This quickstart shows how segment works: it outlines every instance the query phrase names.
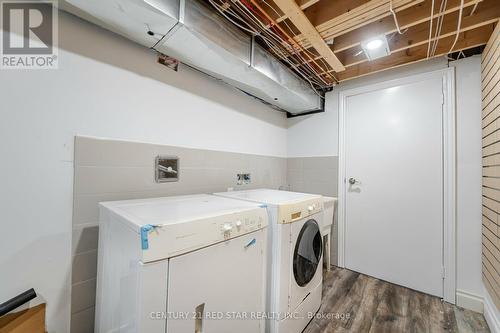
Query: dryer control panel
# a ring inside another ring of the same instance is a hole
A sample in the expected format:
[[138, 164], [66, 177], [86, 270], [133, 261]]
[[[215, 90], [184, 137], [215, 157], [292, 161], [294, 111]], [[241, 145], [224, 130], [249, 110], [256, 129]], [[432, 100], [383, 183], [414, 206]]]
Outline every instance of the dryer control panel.
[[225, 238], [223, 239], [228, 239], [242, 235], [262, 228], [263, 226], [264, 218], [261, 216], [248, 216], [250, 217], [245, 217], [229, 220], [220, 224], [219, 226], [219, 230]]
[[249, 209], [229, 212], [215, 216], [209, 216], [200, 219], [173, 224], [156, 226], [147, 233], [148, 243], [148, 248], [142, 250], [142, 262], [148, 262], [173, 257], [197, 250], [204, 247], [224, 241], [265, 228], [268, 224], [268, 218], [267, 209], [262, 207], [257, 207]]

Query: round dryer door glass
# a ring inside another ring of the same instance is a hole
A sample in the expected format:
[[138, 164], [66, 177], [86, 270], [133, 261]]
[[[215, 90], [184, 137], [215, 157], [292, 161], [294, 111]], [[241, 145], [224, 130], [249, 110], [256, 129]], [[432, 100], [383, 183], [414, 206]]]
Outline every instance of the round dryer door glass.
[[322, 239], [317, 221], [311, 219], [304, 224], [299, 234], [294, 251], [293, 264], [293, 270], [295, 279], [298, 285], [302, 287], [309, 283], [313, 278], [316, 272], [317, 267], [321, 263], [322, 249]]

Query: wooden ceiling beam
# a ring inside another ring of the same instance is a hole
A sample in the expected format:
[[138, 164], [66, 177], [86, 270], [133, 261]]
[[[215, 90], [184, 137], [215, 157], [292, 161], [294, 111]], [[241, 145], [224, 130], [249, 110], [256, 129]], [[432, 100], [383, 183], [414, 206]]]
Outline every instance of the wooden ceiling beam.
[[[344, 14], [334, 17], [327, 21], [315, 26], [316, 29], [320, 34], [323, 39], [331, 39], [362, 27], [373, 22], [389, 16], [392, 18], [390, 11], [390, 4], [391, 0], [372, 0]], [[423, 2], [425, 0], [393, 0], [393, 11], [398, 12]], [[303, 46], [308, 47], [309, 45], [302, 35], [298, 35], [295, 40]]]
[[[317, 64], [315, 60], [306, 52], [304, 50], [299, 44], [295, 42], [291, 36], [273, 20], [273, 18], [266, 13], [256, 0], [250, 0], [253, 6], [263, 14], [267, 20], [277, 27], [277, 28], [289, 42], [291, 47], [293, 48], [294, 52], [303, 52], [307, 58], [311, 60], [310, 67], [313, 68], [313, 67], [321, 69], [322, 67]], [[321, 79], [326, 86], [331, 85], [334, 80], [331, 74], [327, 73], [322, 74], [316, 73], [317, 77]], [[335, 59], [338, 60], [331, 50], [329, 49]], [[291, 0], [296, 7], [298, 5], [292, 0]], [[325, 81], [324, 77], [329, 77]], [[341, 69], [344, 69], [343, 65]], [[298, 10], [302, 13], [300, 9]]]
[[[427, 45], [421, 45], [398, 52], [386, 57], [356, 65], [348, 68], [343, 72], [337, 74], [336, 76], [339, 81], [344, 81], [363, 76], [406, 65], [427, 59]], [[467, 49], [478, 46], [485, 45], [490, 37], [495, 28], [495, 24], [491, 24], [461, 33], [453, 51], [454, 52]], [[455, 35], [441, 39], [436, 51], [435, 57], [446, 55], [453, 43]]]
[[321, 0], [312, 6], [304, 10], [304, 13], [308, 18], [314, 26], [319, 25], [334, 18], [350, 12], [363, 5], [369, 2], [371, 0]]
[[[319, 2], [321, 0], [296, 0], [297, 3], [301, 10], [304, 10]], [[282, 15], [276, 19], [277, 22], [281, 22], [285, 20], [287, 17], [286, 15]]]
[[[397, 32], [392, 16], [378, 22], [372, 23], [362, 28], [340, 36], [335, 39], [332, 48], [338, 57], [345, 66], [348, 66], [362, 62], [367, 59], [363, 54], [359, 54], [361, 50], [360, 44], [362, 40], [365, 40], [378, 35], [384, 34], [389, 36]], [[418, 25], [426, 25], [428, 30], [430, 17], [430, 1], [426, 0], [427, 2], [421, 5], [418, 5], [402, 12], [397, 16], [400, 23], [405, 23], [401, 28], [415, 30], [411, 28]], [[458, 12], [460, 0], [448, 0], [449, 9], [445, 11], [444, 15], [449, 15]], [[464, 8], [470, 8], [476, 4], [480, 4], [484, 0], [465, 0]], [[390, 50], [397, 51], [405, 48], [401, 47], [394, 47]], [[353, 60], [348, 58], [353, 57], [358, 53], [357, 59]], [[435, 18], [440, 17], [435, 14]], [[492, 0], [495, 2], [499, 0]], [[411, 21], [413, 19], [416, 21]]]
[[[369, 24], [361, 28], [336, 37], [332, 47], [335, 53], [337, 53], [360, 45], [361, 41], [368, 39], [381, 34], [389, 35], [397, 31], [393, 18], [390, 16]], [[427, 0], [423, 3], [404, 10], [398, 13], [398, 21], [402, 29], [410, 28], [419, 24], [426, 22], [428, 23], [430, 19], [431, 5], [431, 0]], [[460, 6], [460, 0], [448, 0], [447, 10], [445, 11], [445, 15], [459, 10]], [[466, 8], [481, 2], [483, 0], [464, 0], [464, 7]], [[435, 5], [434, 10], [434, 17], [438, 17], [439, 5]]]
[[[268, 14], [272, 17], [274, 18], [275, 22], [280, 23], [284, 21], [289, 18], [274, 4], [274, 1], [266, 0], [267, 4], [266, 2], [265, 4], [263, 0], [258, 1], [264, 4], [262, 6], [267, 13]], [[304, 10], [319, 2], [321, 0], [295, 0], [298, 6], [303, 10]], [[269, 25], [265, 28], [269, 29], [272, 25]], [[283, 25], [284, 28], [287, 25]], [[271, 5], [273, 9], [270, 8]]]
[[311, 23], [294, 0], [273, 0], [283, 13], [284, 13], [307, 40], [310, 44], [332, 68], [336, 72], [340, 72], [346, 69], [345, 68]]
[[[496, 0], [484, 0], [476, 9], [473, 15], [470, 15], [469, 12], [464, 12], [460, 32], [468, 31], [486, 25], [491, 24], [496, 22], [500, 16], [500, 1]], [[411, 27], [405, 34], [401, 35], [394, 33], [390, 38], [389, 45], [392, 53], [397, 52], [421, 45], [427, 45], [429, 41], [429, 23], [425, 22], [418, 25]], [[346, 68], [369, 60], [364, 55], [359, 53], [362, 49], [358, 46], [339, 53], [337, 55]], [[440, 39], [448, 37], [456, 34], [458, 16], [458, 12], [453, 12], [444, 16]]]

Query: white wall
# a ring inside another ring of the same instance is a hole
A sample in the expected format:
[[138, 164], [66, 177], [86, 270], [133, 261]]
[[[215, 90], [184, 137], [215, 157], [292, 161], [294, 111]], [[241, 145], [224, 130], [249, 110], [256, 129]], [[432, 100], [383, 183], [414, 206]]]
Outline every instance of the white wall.
[[456, 67], [457, 142], [457, 293], [457, 301], [464, 306], [476, 295], [483, 296], [482, 268], [482, 147], [481, 78], [481, 57], [477, 56], [451, 63]]
[[338, 97], [338, 93], [336, 90], [325, 95], [325, 112], [306, 116], [291, 118], [288, 119], [288, 129], [287, 133], [288, 157], [336, 156], [338, 156], [338, 109], [337, 105]]
[[0, 302], [33, 287], [48, 305], [48, 332], [69, 332], [69, 323], [73, 171], [73, 141], [75, 135], [97, 136], [181, 146], [275, 156], [286, 156], [286, 119], [284, 115], [230, 88], [185, 67], [176, 73], [156, 63], [155, 53], [67, 14], [61, 13], [59, 21], [59, 69], [46, 71], [3, 71], [0, 75], [1, 108], [0, 135], [0, 147], [2, 183], [0, 187], [0, 211], [2, 215], [2, 240], [0, 244]]
[[[475, 308], [474, 299], [482, 297], [483, 293], [481, 274], [481, 181], [482, 174], [481, 165], [481, 100], [480, 57], [473, 57], [450, 63], [456, 67], [457, 126], [457, 281], [458, 301], [460, 305]], [[427, 61], [389, 71], [349, 81], [337, 87], [326, 95], [326, 113], [289, 119], [287, 136], [289, 157], [322, 156], [338, 156], [338, 97], [340, 91], [404, 76], [440, 69], [447, 67], [447, 61], [443, 58]]]
[[302, 117], [290, 118], [288, 122], [287, 142], [288, 146], [288, 157], [295, 157], [324, 156], [338, 156], [338, 97], [340, 92], [344, 90], [397, 78], [403, 76], [442, 68], [446, 67], [446, 62], [442, 58], [431, 61], [417, 64], [348, 81], [336, 87], [330, 92], [326, 94], [325, 101], [325, 113], [320, 113]]

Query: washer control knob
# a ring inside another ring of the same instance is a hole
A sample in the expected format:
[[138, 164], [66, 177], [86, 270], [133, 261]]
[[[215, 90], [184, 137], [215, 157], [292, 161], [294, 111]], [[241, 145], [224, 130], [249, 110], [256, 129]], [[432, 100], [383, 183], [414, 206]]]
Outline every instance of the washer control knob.
[[235, 222], [235, 224], [239, 229], [241, 227], [242, 223], [242, 222], [243, 221], [239, 220]]
[[313, 205], [309, 205], [311, 206], [308, 206], [308, 211], [313, 211], [314, 210], [314, 206]]
[[223, 229], [224, 231], [228, 231], [232, 230], [233, 226], [231, 224], [227, 223], [223, 225]]

